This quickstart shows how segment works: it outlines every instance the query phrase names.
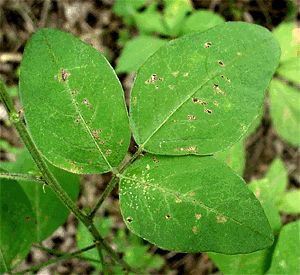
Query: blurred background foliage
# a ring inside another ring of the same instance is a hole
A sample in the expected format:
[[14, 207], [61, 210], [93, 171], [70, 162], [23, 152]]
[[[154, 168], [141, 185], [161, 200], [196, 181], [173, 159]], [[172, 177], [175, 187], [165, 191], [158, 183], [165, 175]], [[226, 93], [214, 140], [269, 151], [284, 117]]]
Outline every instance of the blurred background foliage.
[[[52, 27], [71, 32], [92, 45], [106, 56], [116, 70], [124, 88], [128, 106], [130, 90], [136, 72], [149, 56], [170, 40], [195, 31], [204, 31], [225, 21], [246, 21], [264, 26], [274, 33], [280, 44], [282, 51], [280, 64], [267, 92], [265, 103], [245, 138], [228, 150], [217, 154], [217, 158], [224, 161], [249, 183], [249, 187], [260, 201], [267, 215], [277, 240], [271, 248], [246, 255], [235, 255], [231, 256], [212, 253], [187, 254], [163, 251], [128, 232], [121, 220], [118, 205], [118, 194], [116, 189], [98, 214], [97, 225], [104, 236], [113, 243], [113, 248], [117, 250], [129, 264], [142, 270], [147, 274], [212, 274], [220, 272], [227, 274], [263, 274], [269, 271], [270, 274], [300, 274], [297, 262], [300, 252], [298, 247], [300, 203], [300, 150], [300, 46], [299, 5], [293, 0], [117, 0], [42, 0], [0, 0], [0, 73], [8, 86], [10, 95], [18, 106], [18, 69], [25, 43], [34, 31], [42, 27]], [[44, 225], [36, 239], [38, 246], [33, 246], [26, 259], [20, 264], [20, 270], [48, 260], [58, 251], [69, 252], [88, 245], [93, 241], [88, 238], [84, 227], [65, 211], [61, 211], [60, 202], [50, 194], [46, 200], [40, 201], [44, 190], [40, 185], [31, 198], [32, 205], [39, 206], [41, 218], [46, 218], [49, 212], [59, 214], [59, 219], [45, 219]], [[38, 175], [37, 170], [27, 153], [22, 147], [2, 105], [0, 105], [0, 167], [10, 171], [23, 171]], [[78, 206], [87, 209], [92, 207], [110, 179], [111, 174], [85, 176], [80, 178], [55, 170], [65, 188], [75, 199], [78, 195]], [[92, 250], [85, 253], [81, 257], [55, 264], [40, 270], [40, 275], [56, 272], [64, 274], [99, 274], [101, 267], [98, 262], [96, 251]], [[115, 274], [123, 274], [120, 266], [113, 266], [111, 272]], [[26, 194], [33, 194], [26, 184], [21, 185]], [[135, 144], [132, 140], [130, 150], [135, 151]], [[72, 176], [72, 189], [68, 183]]]

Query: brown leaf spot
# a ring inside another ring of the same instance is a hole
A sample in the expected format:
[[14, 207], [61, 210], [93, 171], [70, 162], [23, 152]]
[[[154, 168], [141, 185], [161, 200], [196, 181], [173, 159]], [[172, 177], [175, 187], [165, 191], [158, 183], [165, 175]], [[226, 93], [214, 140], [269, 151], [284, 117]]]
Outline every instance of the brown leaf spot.
[[212, 42], [206, 42], [204, 45], [205, 48], [210, 48], [212, 46]]
[[200, 213], [196, 213], [195, 216], [195, 217], [198, 221], [202, 216]]
[[199, 233], [198, 232], [198, 230], [197, 226], [193, 226], [192, 228], [192, 232], [195, 234]]
[[227, 221], [227, 217], [226, 217], [222, 215], [217, 215], [216, 217], [217, 223], [226, 223]]
[[62, 69], [61, 73], [61, 77], [62, 81], [66, 81], [70, 75], [70, 74], [67, 70], [63, 69]]

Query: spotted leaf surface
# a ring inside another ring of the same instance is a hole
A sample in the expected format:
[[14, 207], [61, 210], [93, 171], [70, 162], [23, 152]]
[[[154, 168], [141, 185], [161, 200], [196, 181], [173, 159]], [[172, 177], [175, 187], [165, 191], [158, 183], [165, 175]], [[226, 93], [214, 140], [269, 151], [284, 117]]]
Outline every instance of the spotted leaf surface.
[[[35, 225], [35, 217], [30, 202], [21, 187], [16, 181], [4, 179], [0, 179], [0, 183], [0, 271], [1, 273], [9, 270], [15, 264], [16, 264], [26, 256], [30, 249], [31, 244], [35, 241], [33, 233]], [[0, 171], [4, 171], [1, 168]]]
[[84, 43], [70, 34], [52, 29], [42, 29], [33, 35], [26, 47], [20, 70], [20, 94], [25, 113], [25, 118], [32, 137], [42, 154], [54, 165], [75, 173], [99, 173], [111, 170], [121, 162], [128, 148], [130, 134], [123, 92], [122, 88], [113, 70], [105, 58], [91, 46]]
[[[214, 253], [207, 253], [223, 274], [238, 274], [242, 275], [247, 274], [264, 275], [270, 266], [272, 254], [274, 250], [275, 244], [272, 247], [252, 253], [247, 254], [229, 255]], [[265, 179], [253, 181], [248, 185], [249, 189], [253, 191], [262, 206], [274, 233], [277, 234], [282, 226], [280, 216], [277, 208], [275, 204], [275, 198], [278, 192], [279, 186], [282, 182], [275, 182], [281, 180], [280, 172], [275, 175], [274, 170], [277, 169], [280, 171], [280, 165], [282, 165], [280, 161], [276, 159], [273, 163]], [[273, 186], [267, 181], [273, 179]], [[269, 192], [275, 189], [278, 191]]]
[[273, 241], [272, 231], [260, 204], [253, 194], [247, 187], [242, 179], [238, 176], [227, 166], [212, 157], [198, 157], [194, 156], [174, 157], [146, 155], [129, 167], [121, 178], [120, 189], [120, 205], [124, 220], [129, 229], [139, 236], [164, 249], [175, 251], [188, 252], [213, 251], [227, 254], [248, 253], [270, 246]]
[[264, 92], [278, 64], [280, 52], [279, 46], [270, 32], [263, 28], [252, 24], [238, 22], [221, 24], [204, 32], [191, 34], [170, 42], [161, 48], [145, 62], [138, 72], [137, 77], [131, 95], [131, 123], [135, 139], [138, 144], [144, 146], [145, 150], [153, 153], [178, 155], [191, 154], [205, 154], [217, 152], [233, 144], [246, 133], [249, 126], [259, 113], [264, 97]]

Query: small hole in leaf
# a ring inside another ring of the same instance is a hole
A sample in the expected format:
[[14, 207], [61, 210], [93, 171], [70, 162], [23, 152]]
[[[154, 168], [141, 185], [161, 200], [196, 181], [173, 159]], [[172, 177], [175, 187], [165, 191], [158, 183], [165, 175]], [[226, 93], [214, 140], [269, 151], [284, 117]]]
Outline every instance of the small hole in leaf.
[[67, 70], [63, 69], [62, 68], [61, 75], [61, 79], [64, 81], [66, 81], [70, 75], [70, 74]]
[[206, 42], [204, 45], [205, 48], [210, 48], [212, 44], [211, 42]]
[[75, 119], [75, 123], [79, 124], [80, 122], [80, 117], [78, 117]]
[[188, 120], [192, 121], [190, 120], [196, 120], [196, 116], [194, 115], [189, 115], [187, 116]]
[[230, 83], [231, 81], [229, 78], [223, 75], [221, 75], [221, 78], [225, 80]]
[[165, 217], [168, 221], [171, 217], [170, 214], [166, 214]]
[[75, 96], [78, 92], [76, 91], [78, 90], [72, 90], [71, 93], [71, 95]]
[[205, 109], [204, 112], [208, 114], [212, 114], [212, 110], [210, 109]]
[[203, 105], [207, 105], [207, 102], [201, 99], [197, 98], [192, 98], [193, 103]]
[[152, 74], [149, 79], [144, 82], [147, 84], [155, 83], [158, 79], [158, 78], [157, 74]]
[[126, 218], [127, 222], [130, 223], [133, 221], [133, 218], [130, 216]]
[[218, 63], [221, 67], [224, 67], [225, 65], [223, 61], [219, 60]]
[[152, 159], [154, 163], [159, 163], [159, 160], [155, 157], [152, 158]]

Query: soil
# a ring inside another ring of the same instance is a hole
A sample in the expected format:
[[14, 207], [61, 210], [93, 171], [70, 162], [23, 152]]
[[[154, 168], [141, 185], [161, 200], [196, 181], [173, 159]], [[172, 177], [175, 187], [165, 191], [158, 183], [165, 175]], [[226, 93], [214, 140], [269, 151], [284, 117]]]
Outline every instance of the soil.
[[[121, 31], [125, 26], [121, 19], [112, 13], [113, 0], [89, 0], [85, 1], [73, 0], [0, 0], [0, 74], [8, 86], [18, 85], [18, 69], [25, 43], [33, 32], [38, 28], [45, 27], [53, 27], [69, 31], [92, 45], [106, 56], [114, 67], [121, 49], [118, 40]], [[253, 135], [247, 139], [246, 153], [247, 157], [244, 177], [247, 181], [262, 177], [270, 164], [275, 157], [280, 157], [284, 162], [289, 172], [289, 188], [300, 188], [300, 154], [299, 149], [291, 146], [280, 139], [272, 126], [269, 114], [269, 103], [266, 99], [264, 116], [261, 124]], [[289, 10], [288, 0], [238, 0], [234, 1], [226, 0], [193, 0], [193, 6], [198, 9], [203, 8], [213, 10], [220, 14], [227, 20], [241, 20], [256, 23], [272, 29], [284, 20]], [[211, 274], [219, 272], [205, 254], [187, 254], [168, 252], [152, 247], [151, 251], [161, 255], [165, 258], [166, 262], [165, 266], [157, 272], [164, 274], [171, 269], [171, 274]], [[77, 248], [75, 238], [77, 223], [72, 214], [65, 224], [58, 229], [52, 236], [43, 242], [44, 246], [62, 251], [73, 251]], [[92, 207], [110, 179], [111, 174], [82, 177], [82, 188], [78, 205], [83, 208]], [[88, 263], [77, 259], [71, 259], [40, 270], [38, 274], [52, 274], [56, 272], [60, 274], [90, 274], [94, 270]], [[22, 146], [16, 133], [9, 123], [4, 109], [0, 104], [0, 139], [4, 139], [14, 146]], [[116, 221], [114, 229], [124, 227], [119, 211], [117, 190], [114, 190], [108, 201], [99, 214], [114, 216]], [[26, 260], [22, 264], [22, 268], [32, 266], [52, 258], [49, 254], [33, 248]], [[134, 76], [122, 74], [120, 78], [128, 100], [130, 89]], [[2, 150], [0, 157], [3, 161], [12, 160], [14, 156]], [[286, 216], [282, 218], [285, 222], [298, 218], [293, 216]], [[132, 35], [136, 34], [137, 30], [131, 26], [130, 31]], [[130, 151], [135, 151], [135, 144], [132, 140]]]

